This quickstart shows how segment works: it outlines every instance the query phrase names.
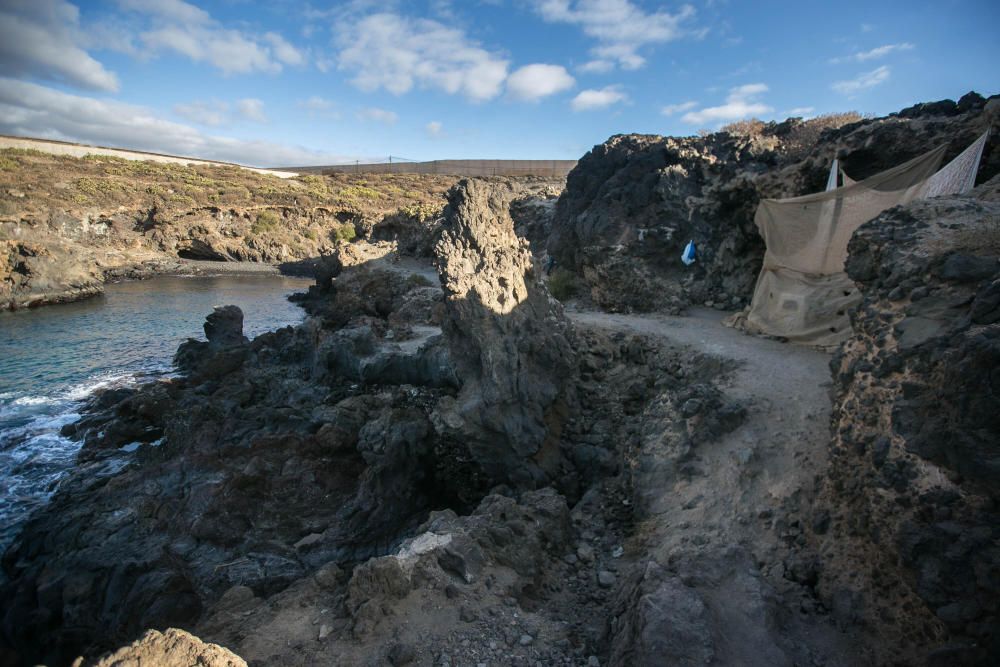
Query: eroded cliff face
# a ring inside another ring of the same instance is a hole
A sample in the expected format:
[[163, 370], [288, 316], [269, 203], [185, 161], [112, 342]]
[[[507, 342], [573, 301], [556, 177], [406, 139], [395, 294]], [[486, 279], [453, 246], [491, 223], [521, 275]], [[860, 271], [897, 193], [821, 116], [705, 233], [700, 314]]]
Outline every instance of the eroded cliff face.
[[[620, 134], [591, 150], [568, 176], [566, 188], [557, 205], [548, 248], [561, 266], [574, 272], [596, 305], [611, 311], [679, 311], [691, 304], [709, 303], [721, 309], [737, 309], [749, 302], [765, 249], [753, 221], [759, 199], [797, 196], [823, 190], [833, 158], [839, 158], [847, 174], [857, 181], [905, 161], [945, 142], [950, 146], [944, 160], [950, 160], [985, 131], [1000, 112], [1000, 98], [985, 99], [972, 92], [957, 103], [948, 101], [918, 105], [885, 118], [856, 120], [843, 124], [846, 118], [786, 121], [685, 138]], [[978, 182], [984, 182], [1000, 171], [1000, 152], [995, 132], [984, 153]], [[690, 239], [698, 248], [698, 262], [686, 268], [679, 256]]]
[[1000, 176], [964, 196], [933, 199], [893, 209], [860, 228], [851, 241], [847, 272], [859, 284], [865, 299], [852, 317], [854, 334], [831, 362], [835, 385], [832, 452], [829, 480], [818, 504], [826, 509], [811, 524], [824, 561], [819, 589], [833, 607], [878, 635], [883, 659], [944, 665], [991, 664], [1000, 653], [1000, 547], [1000, 467]]
[[577, 407], [574, 393], [576, 360], [571, 341], [572, 332], [559, 303], [550, 296], [534, 263], [527, 241], [517, 237], [509, 210], [516, 193], [508, 184], [468, 180], [453, 188], [436, 250], [445, 308], [444, 330], [462, 386], [453, 404], [443, 403], [438, 412], [441, 429], [466, 442], [474, 457], [495, 482], [509, 482], [519, 487], [539, 486], [559, 476], [566, 464], [559, 449], [559, 436], [569, 413]]

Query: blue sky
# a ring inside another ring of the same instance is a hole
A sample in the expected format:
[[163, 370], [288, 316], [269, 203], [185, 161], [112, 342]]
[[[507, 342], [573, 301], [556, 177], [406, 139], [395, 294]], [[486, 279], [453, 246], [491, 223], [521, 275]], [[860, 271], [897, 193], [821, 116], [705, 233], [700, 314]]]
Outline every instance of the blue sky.
[[750, 116], [771, 119], [853, 110], [881, 115], [918, 102], [957, 97], [972, 89], [987, 95], [1000, 92], [999, 2], [964, 0], [925, 2], [751, 2], [706, 0], [684, 3], [631, 0], [464, 0], [309, 2], [224, 0], [198, 3], [179, 0], [1, 0], [0, 5], [0, 133], [44, 137], [183, 154], [268, 166], [327, 163], [399, 156], [414, 159], [473, 158], [574, 159], [616, 132], [687, 135]]

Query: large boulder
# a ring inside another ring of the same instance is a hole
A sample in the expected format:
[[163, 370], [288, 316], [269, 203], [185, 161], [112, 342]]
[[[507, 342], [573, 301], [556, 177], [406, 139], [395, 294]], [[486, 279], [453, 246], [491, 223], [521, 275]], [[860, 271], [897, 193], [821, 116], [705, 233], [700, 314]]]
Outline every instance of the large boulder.
[[1000, 597], [1000, 511], [1000, 315], [998, 289], [1000, 282], [1000, 199], [997, 195], [1000, 176], [967, 195], [932, 199], [893, 209], [860, 228], [851, 241], [847, 272], [860, 285], [864, 300], [853, 315], [854, 334], [832, 361], [836, 389], [830, 474], [820, 504], [832, 509], [831, 521], [815, 521], [823, 534], [816, 536], [825, 561], [819, 589], [829, 603], [857, 598], [857, 616], [879, 631], [878, 643], [889, 656], [915, 663], [930, 660], [931, 664], [994, 664], [1000, 651], [997, 601]]
[[576, 365], [570, 326], [559, 305], [549, 294], [533, 262], [528, 243], [516, 235], [509, 209], [515, 192], [507, 182], [465, 179], [451, 190], [440, 239], [435, 247], [446, 312], [443, 328], [462, 387], [455, 399], [448, 397], [439, 402], [438, 427], [466, 443], [473, 457], [492, 480], [530, 487], [540, 485], [555, 474], [561, 461], [559, 438], [562, 425], [574, 401], [572, 379]]
[[204, 326], [207, 341], [189, 339], [179, 347], [174, 358], [174, 363], [181, 371], [203, 379], [213, 379], [221, 377], [237, 369], [246, 358], [248, 340], [243, 334], [243, 313], [239, 307], [232, 305], [215, 307], [214, 311], [207, 316]]

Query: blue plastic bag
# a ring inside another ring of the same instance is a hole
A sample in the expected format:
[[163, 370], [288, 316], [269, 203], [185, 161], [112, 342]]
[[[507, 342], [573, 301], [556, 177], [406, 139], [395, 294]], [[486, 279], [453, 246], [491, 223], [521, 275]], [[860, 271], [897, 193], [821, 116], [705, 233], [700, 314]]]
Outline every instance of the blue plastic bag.
[[692, 239], [686, 246], [681, 256], [682, 261], [686, 265], [692, 265], [696, 260], [696, 246]]

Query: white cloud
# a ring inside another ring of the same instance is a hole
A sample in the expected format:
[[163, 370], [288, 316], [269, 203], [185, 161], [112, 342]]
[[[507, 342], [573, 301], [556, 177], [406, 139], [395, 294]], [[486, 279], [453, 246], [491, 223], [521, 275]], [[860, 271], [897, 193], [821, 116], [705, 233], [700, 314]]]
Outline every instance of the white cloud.
[[692, 5], [684, 5], [674, 14], [664, 11], [647, 12], [629, 0], [534, 0], [535, 9], [545, 21], [577, 25], [588, 36], [596, 40], [598, 45], [591, 50], [595, 58], [593, 67], [605, 67], [609, 63], [613, 63], [625, 69], [637, 69], [645, 65], [645, 58], [639, 54], [640, 49], [649, 45], [669, 42], [688, 35], [698, 36], [701, 31], [690, 29], [686, 26], [696, 13]]
[[330, 100], [317, 96], [312, 96], [307, 99], [299, 101], [298, 106], [310, 111], [330, 111], [335, 108], [336, 103]]
[[590, 89], [580, 92], [571, 102], [571, 108], [575, 111], [585, 111], [603, 109], [625, 101], [628, 99], [627, 95], [621, 91], [619, 86], [609, 86], [602, 89]]
[[196, 62], [206, 62], [227, 74], [261, 72], [278, 73], [287, 65], [299, 66], [306, 62], [306, 55], [275, 32], [256, 35], [225, 27], [203, 10], [181, 0], [118, 0], [121, 6], [148, 19], [149, 29], [140, 33], [139, 37], [149, 55], [156, 55], [165, 51], [171, 51], [184, 55]]
[[197, 101], [185, 104], [178, 104], [173, 107], [174, 113], [194, 123], [209, 126], [219, 126], [229, 123], [229, 106], [226, 102], [216, 101], [207, 102], [203, 101]]
[[338, 42], [341, 47], [338, 56], [338, 69], [354, 72], [352, 83], [368, 93], [382, 88], [396, 95], [406, 93], [416, 86], [441, 90], [450, 94], [460, 94], [474, 101], [486, 101], [499, 95], [507, 75], [509, 62], [498, 54], [486, 51], [459, 30], [428, 19], [414, 19], [390, 13], [380, 13], [341, 22], [337, 27]]
[[442, 136], [443, 132], [443, 124], [438, 121], [430, 121], [425, 127], [427, 134], [432, 137], [438, 137]]
[[888, 66], [883, 65], [869, 72], [861, 73], [854, 79], [839, 81], [832, 84], [831, 87], [834, 91], [848, 96], [852, 96], [883, 83], [890, 78], [891, 70]]
[[118, 78], [84, 50], [87, 41], [85, 32], [80, 28], [78, 7], [61, 0], [5, 0], [0, 7], [0, 75], [35, 78], [67, 84], [85, 89], [103, 91], [117, 91], [119, 87]]
[[545, 64], [532, 64], [520, 68], [512, 73], [507, 81], [507, 92], [513, 99], [527, 101], [534, 101], [572, 88], [575, 84], [575, 80], [562, 66]]
[[322, 97], [313, 95], [306, 99], [298, 100], [296, 106], [307, 111], [310, 118], [321, 118], [331, 120], [340, 120], [342, 116], [339, 110], [336, 102]]
[[246, 98], [238, 101], [236, 107], [239, 114], [245, 119], [262, 123], [268, 121], [263, 110], [264, 104], [262, 100], [254, 98]]
[[283, 38], [280, 34], [273, 32], [269, 32], [264, 34], [264, 39], [271, 44], [274, 55], [278, 60], [287, 65], [298, 66], [304, 64], [306, 59], [303, 53]]
[[120, 102], [70, 94], [32, 83], [0, 78], [0, 133], [19, 136], [31, 136], [234, 162], [260, 166], [325, 164], [352, 161], [353, 157], [262, 141], [249, 141], [205, 134], [190, 126], [160, 118], [150, 109]]
[[771, 113], [775, 109], [755, 99], [769, 90], [767, 85], [760, 83], [754, 83], [731, 88], [724, 104], [685, 113], [682, 117], [683, 121], [690, 124], [702, 125], [707, 124], [721, 124], [753, 116], [759, 116]]
[[857, 52], [848, 56], [841, 57], [830, 59], [830, 64], [838, 64], [848, 62], [856, 62], [861, 63], [882, 58], [894, 52], [911, 50], [915, 48], [914, 44], [903, 42], [905, 43], [892, 44], [880, 46], [867, 51]]
[[604, 73], [612, 71], [616, 63], [606, 60], [595, 59], [587, 62], [577, 68], [581, 73]]
[[253, 98], [240, 99], [233, 105], [219, 100], [203, 101], [198, 101], [182, 104], [178, 104], [173, 107], [173, 112], [179, 116], [194, 123], [206, 126], [215, 127], [232, 124], [241, 120], [246, 120], [263, 123], [267, 121], [263, 108], [265, 104], [261, 100]]
[[118, 0], [118, 4], [123, 8], [159, 17], [159, 18], [185, 24], [206, 24], [212, 21], [210, 15], [205, 11], [182, 0]]
[[398, 120], [398, 116], [395, 112], [373, 107], [360, 110], [358, 113], [358, 117], [363, 120], [379, 122], [390, 125], [395, 124]]
[[688, 111], [697, 107], [698, 103], [695, 101], [686, 101], [686, 102], [662, 106], [661, 113], [668, 116], [678, 113]]
[[792, 117], [805, 117], [811, 115], [815, 111], [815, 107], [809, 106], [803, 107], [798, 107], [790, 109], [785, 115]]

